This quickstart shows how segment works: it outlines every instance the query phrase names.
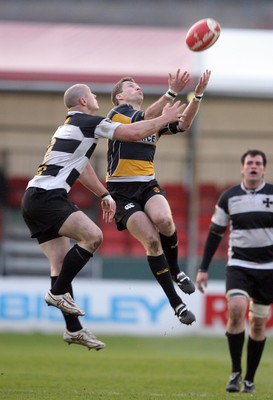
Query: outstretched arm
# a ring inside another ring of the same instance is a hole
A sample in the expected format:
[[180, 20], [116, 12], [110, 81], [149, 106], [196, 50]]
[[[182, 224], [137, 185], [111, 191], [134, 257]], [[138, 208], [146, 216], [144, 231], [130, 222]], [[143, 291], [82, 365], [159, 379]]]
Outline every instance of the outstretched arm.
[[179, 68], [175, 74], [169, 74], [168, 81], [169, 87], [168, 91], [155, 102], [146, 109], [145, 114], [145, 119], [149, 119], [154, 118], [160, 115], [165, 105], [174, 101], [179, 93], [183, 90], [187, 83], [189, 82], [190, 76], [188, 72], [181, 72]]
[[170, 123], [174, 122], [179, 120], [184, 111], [186, 106], [184, 103], [182, 106], [180, 101], [176, 101], [173, 105], [167, 104], [163, 109], [162, 115], [156, 118], [132, 123], [133, 124], [122, 124], [117, 127], [115, 131], [112, 139], [122, 141], [136, 141], [147, 137], [159, 130]]
[[180, 118], [179, 126], [181, 131], [185, 131], [190, 128], [199, 110], [202, 98], [205, 90], [209, 81], [211, 73], [211, 71], [207, 70], [203, 73], [203, 74], [199, 80], [199, 81], [195, 88], [194, 95], [190, 102], [183, 113], [181, 120]]

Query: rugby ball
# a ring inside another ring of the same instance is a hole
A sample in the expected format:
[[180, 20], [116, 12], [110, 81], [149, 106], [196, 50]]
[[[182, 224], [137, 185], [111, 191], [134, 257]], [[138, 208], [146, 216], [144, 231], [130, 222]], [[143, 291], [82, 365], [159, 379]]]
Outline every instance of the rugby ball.
[[203, 51], [209, 48], [217, 41], [219, 37], [221, 32], [221, 28], [219, 23], [215, 20], [211, 18], [208, 18], [197, 21], [194, 25], [191, 26], [186, 35], [186, 43], [188, 47], [191, 51], [198, 52]]

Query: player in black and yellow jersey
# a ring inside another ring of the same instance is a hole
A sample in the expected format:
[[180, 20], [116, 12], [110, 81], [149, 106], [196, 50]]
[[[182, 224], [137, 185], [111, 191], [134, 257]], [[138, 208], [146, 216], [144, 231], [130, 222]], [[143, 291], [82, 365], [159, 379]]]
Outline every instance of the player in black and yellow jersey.
[[[163, 135], [175, 134], [187, 130], [191, 125], [199, 109], [203, 94], [210, 77], [210, 71], [206, 70], [201, 77], [195, 89], [195, 95], [187, 106], [179, 123], [172, 123], [144, 139], [133, 142], [123, 142], [116, 140], [109, 140], [108, 148], [107, 188], [116, 202], [117, 207], [115, 217], [118, 230], [128, 229], [131, 235], [141, 242], [146, 251], [149, 267], [167, 296], [170, 304], [181, 323], [189, 325], [195, 321], [195, 315], [190, 311], [177, 293], [173, 282], [176, 282], [183, 292], [190, 294], [195, 291], [195, 286], [188, 276], [178, 266], [178, 237], [169, 204], [165, 196], [165, 192], [159, 185], [155, 177], [154, 162], [157, 140]], [[108, 116], [112, 121], [127, 124], [149, 119], [159, 115], [166, 104], [171, 103], [184, 88], [189, 80], [189, 73], [178, 70], [174, 75], [169, 74], [169, 88], [166, 93], [144, 111], [141, 107], [143, 100], [143, 93], [139, 85], [130, 77], [122, 78], [114, 87], [112, 91], [112, 102], [116, 107], [109, 112]]]

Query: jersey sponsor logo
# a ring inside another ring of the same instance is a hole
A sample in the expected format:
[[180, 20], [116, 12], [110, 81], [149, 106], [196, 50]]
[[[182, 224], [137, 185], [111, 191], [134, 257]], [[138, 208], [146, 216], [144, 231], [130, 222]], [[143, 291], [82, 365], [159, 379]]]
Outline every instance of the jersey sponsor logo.
[[136, 206], [132, 203], [128, 203], [124, 208], [126, 209], [124, 210], [127, 210]]
[[156, 135], [154, 134], [150, 136], [139, 140], [142, 142], [155, 143], [156, 143]]
[[230, 200], [232, 204], [236, 203], [237, 202], [242, 202], [243, 200], [243, 198], [239, 197], [234, 197], [236, 198], [231, 198]]

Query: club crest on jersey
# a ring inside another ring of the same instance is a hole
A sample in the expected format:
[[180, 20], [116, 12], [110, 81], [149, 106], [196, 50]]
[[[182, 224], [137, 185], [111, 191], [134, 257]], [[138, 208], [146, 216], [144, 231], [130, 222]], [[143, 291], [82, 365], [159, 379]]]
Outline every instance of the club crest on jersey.
[[155, 193], [160, 193], [160, 189], [158, 187], [154, 187], [153, 190]]
[[273, 205], [273, 201], [270, 201], [270, 198], [267, 197], [264, 201], [263, 199], [263, 204], [265, 204], [266, 208], [270, 208], [271, 205]]
[[124, 210], [127, 210], [136, 206], [132, 203], [128, 203], [124, 208], [126, 209]]

